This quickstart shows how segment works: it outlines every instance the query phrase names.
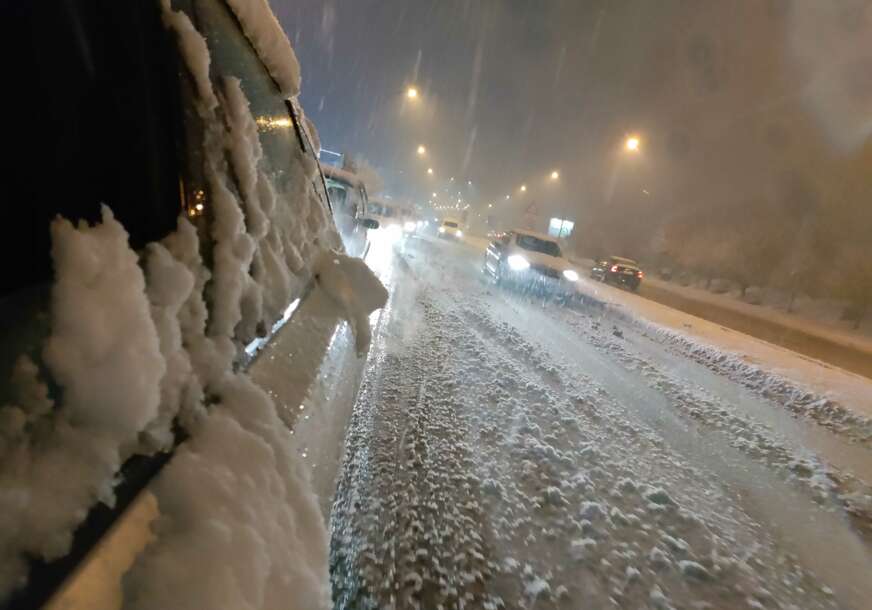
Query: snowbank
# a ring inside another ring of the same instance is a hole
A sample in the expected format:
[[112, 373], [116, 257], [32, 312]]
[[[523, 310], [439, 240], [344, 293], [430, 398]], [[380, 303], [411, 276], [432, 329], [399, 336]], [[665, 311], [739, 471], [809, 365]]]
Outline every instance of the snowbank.
[[872, 382], [865, 378], [811, 359], [802, 355], [661, 304], [623, 291], [584, 280], [579, 282], [579, 291], [593, 298], [605, 302], [613, 313], [686, 356], [768, 398], [776, 400], [795, 414], [805, 416], [824, 426], [867, 444], [872, 443]]

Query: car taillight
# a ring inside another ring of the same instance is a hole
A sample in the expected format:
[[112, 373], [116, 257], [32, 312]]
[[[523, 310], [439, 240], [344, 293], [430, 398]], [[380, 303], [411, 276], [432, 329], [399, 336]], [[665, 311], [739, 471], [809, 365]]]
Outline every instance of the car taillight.
[[643, 273], [640, 269], [637, 274], [639, 278], [641, 278], [643, 277]]
[[613, 265], [611, 268], [611, 272], [616, 272], [618, 271], [618, 267], [617, 265]]

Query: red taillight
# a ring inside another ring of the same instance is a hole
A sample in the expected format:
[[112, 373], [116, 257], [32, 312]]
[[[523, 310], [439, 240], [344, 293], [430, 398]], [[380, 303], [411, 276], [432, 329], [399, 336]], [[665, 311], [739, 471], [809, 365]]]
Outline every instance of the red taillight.
[[617, 265], [613, 265], [611, 268], [611, 272], [616, 272], [618, 271], [618, 267]]
[[643, 273], [640, 269], [640, 271], [638, 271], [638, 277], [641, 278], [643, 277]]

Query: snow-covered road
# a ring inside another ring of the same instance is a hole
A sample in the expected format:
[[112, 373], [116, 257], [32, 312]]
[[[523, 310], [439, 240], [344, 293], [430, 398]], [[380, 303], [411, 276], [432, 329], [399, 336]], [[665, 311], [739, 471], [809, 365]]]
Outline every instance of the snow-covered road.
[[488, 283], [480, 273], [480, 254], [463, 244], [416, 238], [394, 246], [377, 240], [368, 258], [392, 293], [387, 308], [374, 316], [373, 343], [346, 437], [346, 450], [331, 518], [333, 595], [336, 608], [865, 608], [872, 597], [872, 518], [872, 446], [850, 434], [787, 410], [775, 399], [729, 379], [594, 303], [572, 309], [527, 300]]

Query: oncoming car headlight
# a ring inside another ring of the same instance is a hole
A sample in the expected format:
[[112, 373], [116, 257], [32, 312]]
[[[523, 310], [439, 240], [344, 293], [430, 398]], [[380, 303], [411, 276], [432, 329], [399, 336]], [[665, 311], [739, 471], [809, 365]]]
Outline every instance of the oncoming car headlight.
[[445, 227], [441, 227], [441, 225], [438, 229], [438, 232], [441, 233], [445, 233], [446, 230]]
[[463, 236], [463, 232], [462, 231], [458, 229], [456, 232], [456, 236], [458, 237], [462, 237]]
[[577, 272], [571, 269], [563, 270], [563, 275], [568, 281], [574, 282], [578, 280], [579, 276]]
[[522, 271], [527, 269], [530, 267], [530, 263], [521, 255], [510, 255], [507, 260], [509, 267], [514, 271]]
[[417, 226], [417, 224], [413, 221], [408, 221], [404, 223], [404, 230], [407, 232], [412, 232], [416, 230]]
[[385, 228], [385, 234], [390, 241], [396, 241], [402, 237], [402, 231], [400, 226], [392, 223]]

